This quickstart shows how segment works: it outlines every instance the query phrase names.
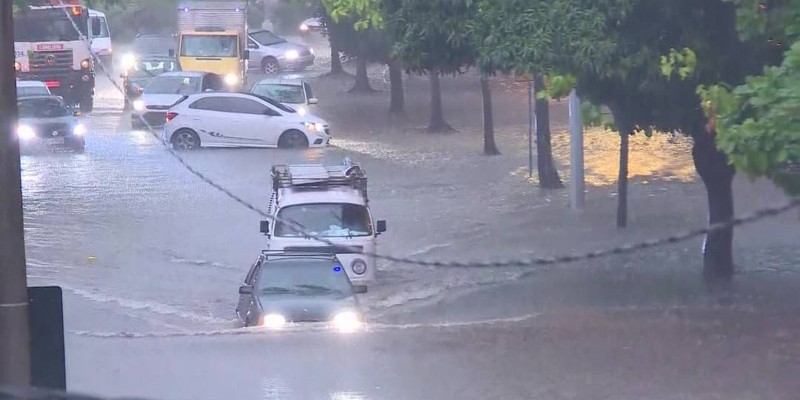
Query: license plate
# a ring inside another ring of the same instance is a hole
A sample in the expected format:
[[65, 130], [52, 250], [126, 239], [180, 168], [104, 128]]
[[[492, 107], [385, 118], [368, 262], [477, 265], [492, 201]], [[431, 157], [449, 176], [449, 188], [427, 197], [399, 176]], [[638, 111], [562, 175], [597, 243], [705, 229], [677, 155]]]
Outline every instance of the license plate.
[[59, 138], [51, 138], [45, 139], [45, 143], [48, 145], [61, 145], [65, 143], [65, 139], [61, 137], [57, 137]]

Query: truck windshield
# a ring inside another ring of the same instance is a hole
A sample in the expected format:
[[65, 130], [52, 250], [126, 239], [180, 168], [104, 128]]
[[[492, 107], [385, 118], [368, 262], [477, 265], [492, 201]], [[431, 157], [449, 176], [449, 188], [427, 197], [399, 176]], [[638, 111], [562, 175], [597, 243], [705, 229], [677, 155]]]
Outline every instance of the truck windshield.
[[305, 95], [302, 86], [283, 84], [257, 84], [252, 90], [254, 94], [255, 94], [273, 99], [282, 103], [297, 104], [302, 104], [306, 103]]
[[199, 93], [201, 80], [199, 77], [179, 76], [158, 76], [151, 81], [145, 89], [144, 93], [149, 94], [183, 94], [185, 95]]
[[[76, 41], [81, 39], [72, 22], [62, 8], [53, 8], [55, 9], [35, 10], [27, 10], [18, 14], [14, 20], [15, 42], [46, 42], [69, 41]], [[78, 16], [79, 20], [74, 21], [81, 31], [80, 34], [86, 36], [87, 34], [87, 18], [80, 19]]]
[[238, 36], [210, 35], [187, 35], [183, 36], [180, 55], [187, 57], [237, 57], [237, 48]]
[[53, 97], [48, 98], [35, 98], [25, 99], [18, 101], [19, 118], [52, 118], [63, 117], [72, 115], [72, 112], [61, 99]]
[[[372, 235], [372, 225], [368, 210], [365, 206], [353, 204], [335, 203], [326, 203], [322, 204], [305, 204], [285, 207], [278, 212], [278, 220], [287, 220], [302, 225], [303, 229], [316, 236], [325, 237], [363, 237]], [[299, 234], [289, 225], [277, 222], [275, 226], [275, 236], [284, 237], [303, 237]]]

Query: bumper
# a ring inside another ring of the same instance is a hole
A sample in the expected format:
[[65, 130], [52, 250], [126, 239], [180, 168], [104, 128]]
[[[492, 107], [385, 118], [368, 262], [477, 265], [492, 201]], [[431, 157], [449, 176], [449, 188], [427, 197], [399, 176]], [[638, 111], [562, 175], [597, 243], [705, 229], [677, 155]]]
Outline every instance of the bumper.
[[144, 117], [144, 120], [152, 127], [163, 127], [166, 123], [166, 116], [167, 110], [161, 111], [146, 110], [142, 112], [135, 112], [131, 114], [131, 121], [133, 127], [143, 127], [145, 126], [142, 122], [141, 118]]
[[85, 138], [81, 136], [69, 135], [67, 136], [62, 136], [51, 138], [47, 138], [37, 137], [25, 140], [20, 140], [20, 147], [21, 151], [27, 151], [50, 148], [83, 148], [85, 145]]
[[18, 73], [19, 80], [36, 80], [45, 82], [52, 93], [63, 97], [68, 101], [76, 101], [84, 97], [94, 95], [95, 77], [94, 72], [88, 71], [79, 71], [76, 73], [72, 73], [68, 75], [50, 76], [43, 74], [36, 74], [24, 72]]
[[302, 56], [293, 60], [289, 60], [285, 58], [282, 58], [278, 60], [281, 69], [292, 70], [302, 69], [310, 66], [314, 64], [315, 59], [315, 55], [311, 54], [312, 55]]

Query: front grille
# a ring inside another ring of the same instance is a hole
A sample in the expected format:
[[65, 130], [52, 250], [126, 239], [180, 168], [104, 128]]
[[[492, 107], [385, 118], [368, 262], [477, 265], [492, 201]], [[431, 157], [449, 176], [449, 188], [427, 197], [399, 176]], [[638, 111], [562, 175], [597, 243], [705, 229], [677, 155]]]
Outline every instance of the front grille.
[[148, 124], [154, 126], [160, 126], [166, 124], [166, 112], [147, 112], [142, 115], [147, 123]]
[[[57, 137], [68, 136], [72, 134], [72, 128], [70, 124], [64, 123], [47, 123], [45, 124], [38, 125], [34, 128], [36, 131], [38, 137], [45, 138], [50, 138]], [[53, 132], [57, 132], [54, 136]]]
[[30, 74], [34, 77], [43, 80], [55, 80], [69, 77], [73, 72], [73, 51], [70, 49], [66, 50], [33, 52], [29, 58]]

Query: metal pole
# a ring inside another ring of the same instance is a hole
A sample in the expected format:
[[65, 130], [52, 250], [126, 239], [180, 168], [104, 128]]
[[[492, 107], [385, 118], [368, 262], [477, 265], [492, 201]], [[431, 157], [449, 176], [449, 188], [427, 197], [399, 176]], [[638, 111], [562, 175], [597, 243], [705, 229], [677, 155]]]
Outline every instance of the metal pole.
[[569, 95], [569, 114], [570, 136], [570, 182], [570, 205], [572, 209], [579, 210], [584, 209], [585, 203], [585, 196], [583, 140], [583, 127], [581, 115], [581, 103], [574, 88]]
[[532, 150], [533, 122], [533, 81], [529, 79], [528, 84], [528, 108], [529, 120], [528, 141], [528, 145], [529, 155], [528, 159], [529, 163], [529, 178], [533, 177], [532, 176], [533, 160]]
[[28, 314], [28, 302], [25, 257], [19, 147], [14, 127], [17, 119], [16, 92], [16, 79], [11, 60], [15, 59], [13, 34], [12, 1], [2, 0], [0, 4], [0, 61], [0, 106], [0, 385], [25, 387], [30, 385], [30, 344]]

